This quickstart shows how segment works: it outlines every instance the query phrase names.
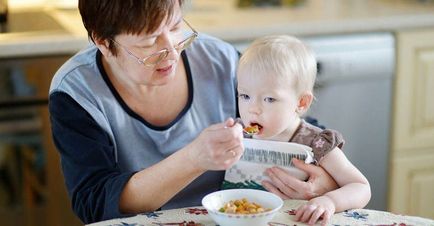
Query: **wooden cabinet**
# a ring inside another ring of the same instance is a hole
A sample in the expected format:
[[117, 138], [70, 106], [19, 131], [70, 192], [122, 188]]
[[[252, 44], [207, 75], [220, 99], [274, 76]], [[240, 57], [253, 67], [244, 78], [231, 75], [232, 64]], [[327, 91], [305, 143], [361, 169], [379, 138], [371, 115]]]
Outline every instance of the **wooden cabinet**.
[[[1, 225], [23, 225], [27, 226], [42, 225], [56, 226], [61, 225], [73, 226], [82, 224], [72, 212], [71, 205], [67, 195], [61, 170], [59, 155], [53, 143], [52, 138], [47, 104], [48, 100], [48, 92], [52, 77], [57, 70], [70, 56], [65, 54], [56, 56], [41, 56], [37, 57], [0, 59], [0, 219], [4, 219]], [[4, 157], [8, 152], [8, 158]]]
[[434, 30], [415, 30], [397, 32], [397, 66], [394, 96], [394, 102], [391, 155], [390, 159], [389, 208], [393, 212], [421, 216], [434, 219]]

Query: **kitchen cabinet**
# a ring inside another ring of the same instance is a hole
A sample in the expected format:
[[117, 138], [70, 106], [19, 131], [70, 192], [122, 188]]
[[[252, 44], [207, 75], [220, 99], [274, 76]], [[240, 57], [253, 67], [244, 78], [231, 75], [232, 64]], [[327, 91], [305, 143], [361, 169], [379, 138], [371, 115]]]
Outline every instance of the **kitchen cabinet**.
[[0, 190], [0, 200], [7, 200], [0, 203], [0, 217], [3, 225], [24, 225], [28, 226], [37, 225], [80, 225], [78, 219], [73, 215], [67, 195], [60, 167], [60, 160], [51, 138], [51, 134], [48, 109], [48, 92], [52, 77], [59, 67], [68, 59], [71, 55], [54, 55], [50, 56], [19, 57], [4, 59], [0, 59], [0, 169], [1, 173], [0, 181], [5, 188]]
[[388, 208], [392, 212], [434, 218], [434, 101], [434, 30], [429, 29], [425, 30], [409, 30], [396, 33], [397, 43], [397, 66], [395, 87], [392, 129], [390, 161], [390, 179]]

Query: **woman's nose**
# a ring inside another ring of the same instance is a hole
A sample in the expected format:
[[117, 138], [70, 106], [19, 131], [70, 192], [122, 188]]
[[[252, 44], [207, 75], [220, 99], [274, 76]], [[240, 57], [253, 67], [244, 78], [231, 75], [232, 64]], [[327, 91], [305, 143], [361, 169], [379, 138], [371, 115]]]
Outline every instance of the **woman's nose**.
[[173, 33], [172, 35], [171, 32], [168, 31], [164, 31], [160, 36], [160, 45], [162, 48], [163, 49], [168, 49], [170, 51], [174, 51], [174, 49], [176, 37], [173, 37]]
[[174, 49], [176, 39], [171, 32], [168, 32], [166, 31], [162, 33], [160, 37], [160, 43], [161, 49], [166, 49], [168, 50], [168, 54], [163, 58], [166, 58], [173, 59], [175, 57], [179, 54], [175, 48]]

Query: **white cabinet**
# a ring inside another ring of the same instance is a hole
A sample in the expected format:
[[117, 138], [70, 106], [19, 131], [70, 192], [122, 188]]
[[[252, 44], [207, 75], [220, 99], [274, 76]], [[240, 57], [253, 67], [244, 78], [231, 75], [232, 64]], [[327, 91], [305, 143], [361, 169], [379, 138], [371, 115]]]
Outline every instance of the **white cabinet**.
[[394, 102], [391, 155], [390, 160], [389, 210], [398, 213], [434, 218], [434, 30], [417, 30], [413, 31], [397, 32], [397, 72], [394, 96]]

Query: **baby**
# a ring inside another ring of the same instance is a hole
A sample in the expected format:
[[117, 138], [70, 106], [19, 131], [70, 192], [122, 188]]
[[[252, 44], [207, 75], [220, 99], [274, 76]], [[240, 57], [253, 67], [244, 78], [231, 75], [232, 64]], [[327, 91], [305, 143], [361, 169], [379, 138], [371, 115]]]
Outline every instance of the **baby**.
[[[258, 39], [245, 51], [240, 60], [237, 77], [238, 81], [238, 102], [241, 119], [246, 126], [257, 126], [260, 130], [253, 135], [253, 139], [260, 139], [300, 143], [311, 147], [317, 163], [327, 171], [334, 179], [340, 188], [310, 200], [297, 209], [295, 220], [310, 224], [314, 224], [322, 217], [322, 224], [326, 224], [334, 213], [354, 208], [363, 208], [368, 202], [371, 196], [369, 183], [365, 177], [346, 157], [341, 149], [344, 142], [341, 134], [336, 131], [327, 129], [323, 130], [307, 123], [301, 117], [309, 108], [314, 98], [313, 91], [317, 70], [315, 57], [312, 51], [299, 40], [292, 36], [270, 36]], [[264, 187], [268, 188], [267, 183], [263, 183]]]

